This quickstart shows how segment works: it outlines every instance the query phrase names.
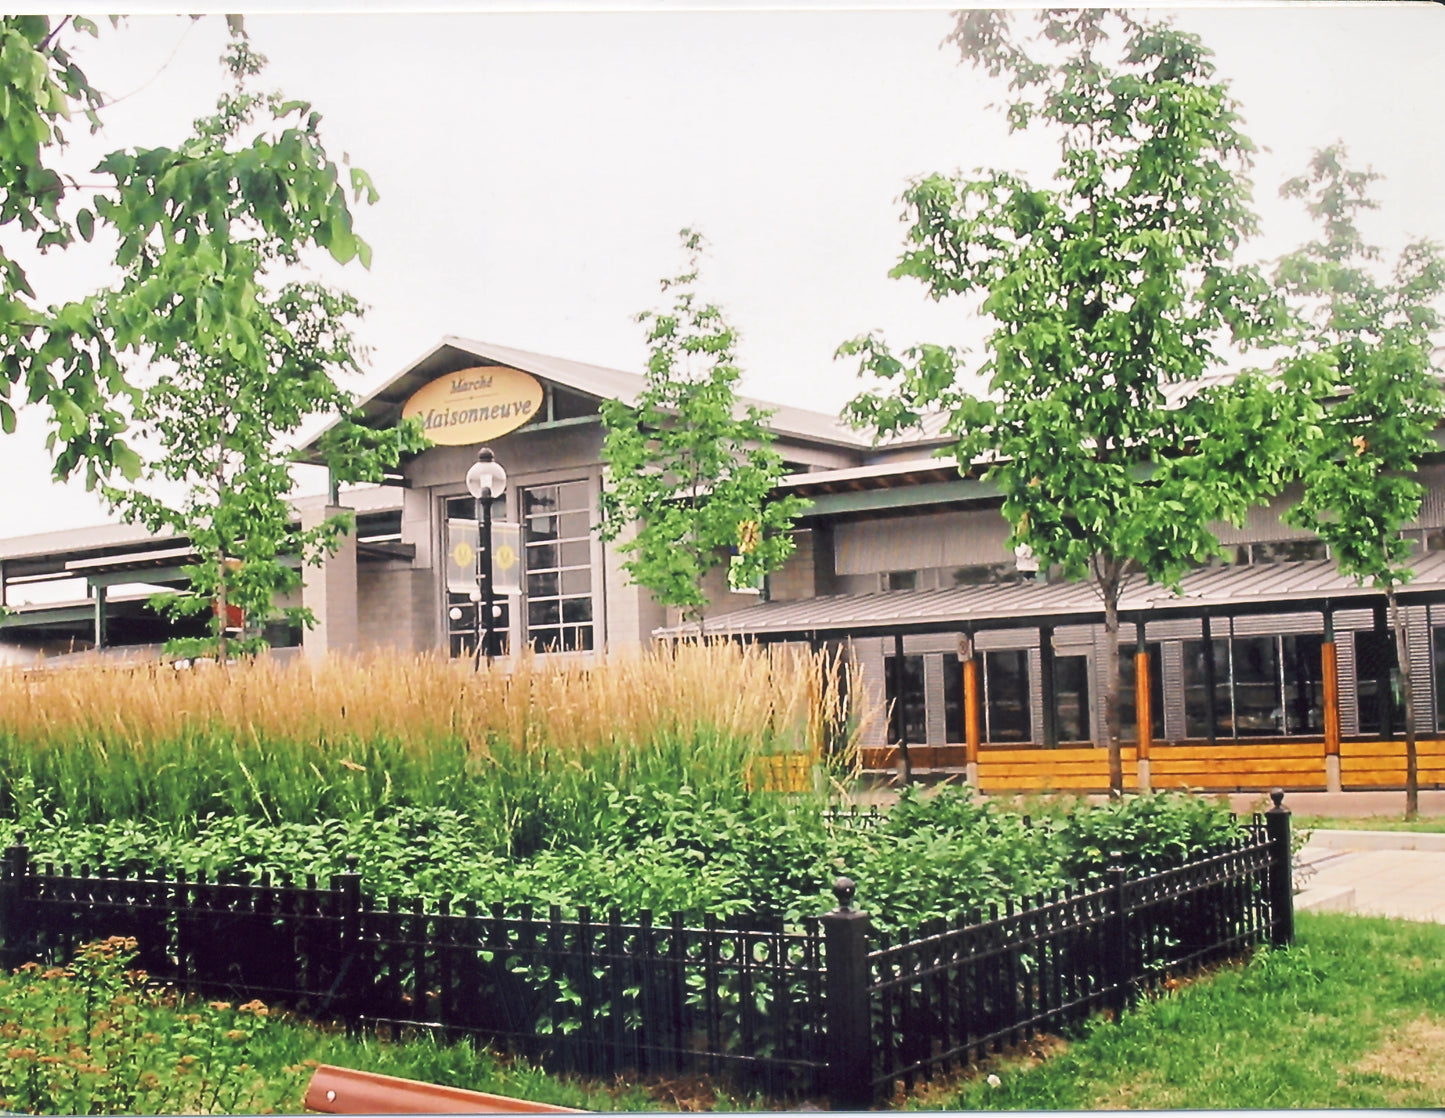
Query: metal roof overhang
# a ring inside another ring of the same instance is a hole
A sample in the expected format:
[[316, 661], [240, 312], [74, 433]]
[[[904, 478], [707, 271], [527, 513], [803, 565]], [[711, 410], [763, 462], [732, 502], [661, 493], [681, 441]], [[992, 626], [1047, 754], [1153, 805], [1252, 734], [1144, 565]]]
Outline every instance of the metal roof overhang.
[[[762, 640], [833, 639], [849, 636], [935, 633], [1103, 622], [1103, 604], [1092, 583], [1019, 581], [923, 591], [886, 592], [763, 603], [705, 621], [708, 635], [754, 637]], [[1332, 560], [1202, 568], [1184, 576], [1178, 594], [1135, 578], [1127, 585], [1119, 603], [1120, 618], [1128, 622], [1175, 617], [1239, 615], [1373, 607], [1385, 601], [1383, 592], [1340, 575]], [[1402, 605], [1445, 601], [1445, 552], [1423, 555], [1416, 565], [1415, 578], [1397, 592]], [[654, 630], [654, 637], [683, 638], [699, 634], [696, 624]]]

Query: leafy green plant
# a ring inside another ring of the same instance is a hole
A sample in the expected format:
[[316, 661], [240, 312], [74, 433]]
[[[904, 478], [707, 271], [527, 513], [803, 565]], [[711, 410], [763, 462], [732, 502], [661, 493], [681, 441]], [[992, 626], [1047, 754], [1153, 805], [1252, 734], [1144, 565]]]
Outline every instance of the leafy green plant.
[[[1301, 395], [1314, 400], [1317, 422], [1303, 471], [1303, 489], [1299, 502], [1285, 514], [1289, 522], [1314, 532], [1328, 543], [1342, 573], [1385, 592], [1403, 693], [1406, 755], [1406, 817], [1413, 820], [1419, 809], [1415, 683], [1397, 590], [1412, 577], [1411, 543], [1400, 531], [1418, 519], [1426, 489], [1416, 477], [1422, 458], [1438, 448], [1433, 436], [1445, 413], [1436, 348], [1441, 325], [1441, 298], [1445, 293], [1445, 258], [1438, 244], [1421, 240], [1404, 248], [1388, 278], [1378, 273], [1379, 248], [1366, 243], [1355, 221], [1357, 212], [1375, 207], [1367, 191], [1376, 174], [1348, 169], [1342, 146], [1316, 152], [1307, 174], [1286, 182], [1281, 194], [1308, 199], [1309, 212], [1323, 225], [1323, 237], [1281, 260], [1276, 281], [1305, 307], [1308, 322], [1291, 365], [1290, 378]], [[1387, 695], [1378, 696], [1382, 716], [1390, 708]]]
[[1105, 640], [1100, 666], [1111, 790], [1122, 796], [1118, 602], [1132, 576], [1169, 586], [1219, 547], [1213, 529], [1279, 489], [1293, 454], [1291, 397], [1257, 376], [1198, 391], [1200, 378], [1214, 370], [1225, 333], [1244, 343], [1269, 339], [1279, 313], [1258, 270], [1234, 264], [1234, 251], [1256, 228], [1247, 176], [1254, 148], [1241, 129], [1238, 110], [1201, 40], [1168, 24], [1116, 10], [1038, 10], [1033, 34], [1016, 34], [1007, 11], [961, 11], [951, 42], [972, 66], [1008, 80], [1010, 129], [1041, 131], [1058, 142], [1059, 162], [1049, 184], [1000, 170], [920, 177], [903, 192], [909, 245], [890, 275], [918, 279], [934, 301], [974, 295], [993, 324], [984, 359], [972, 366], [955, 347], [920, 344], [896, 356], [878, 336], [856, 337], [838, 352], [860, 357], [860, 370], [884, 383], [849, 404], [849, 417], [885, 436], [919, 425], [924, 415], [938, 412], [958, 465], [998, 484], [1012, 544], [1044, 570], [1092, 582], [1103, 603]]
[[83, 1114], [146, 1113], [300, 1113], [306, 1082], [319, 1062], [590, 1110], [655, 1110], [654, 1100], [642, 1088], [605, 1088], [548, 1075], [521, 1059], [504, 1060], [472, 1043], [442, 1044], [427, 1036], [397, 1044], [311, 1025], [277, 1013], [257, 1000], [244, 1004], [186, 999], [153, 984], [133, 964], [134, 941], [117, 938], [84, 945], [68, 965], [44, 968], [32, 963], [0, 979], [0, 1105], [13, 1112]]
[[728, 582], [736, 588], [747, 587], [781, 565], [794, 548], [789, 527], [807, 503], [796, 497], [768, 498], [785, 469], [762, 408], [741, 405], [735, 390], [742, 374], [736, 362], [736, 335], [716, 305], [701, 303], [695, 290], [703, 242], [697, 231], [685, 229], [679, 234], [689, 260], [686, 272], [661, 284], [675, 294], [670, 311], [642, 313], [651, 349], [645, 387], [634, 404], [614, 400], [603, 402], [605, 484], [601, 499], [603, 539], [615, 540], [636, 526], [636, 533], [617, 546], [629, 576], [663, 604], [680, 607], [686, 618], [700, 622], [709, 599], [702, 582], [708, 571], [732, 557]]

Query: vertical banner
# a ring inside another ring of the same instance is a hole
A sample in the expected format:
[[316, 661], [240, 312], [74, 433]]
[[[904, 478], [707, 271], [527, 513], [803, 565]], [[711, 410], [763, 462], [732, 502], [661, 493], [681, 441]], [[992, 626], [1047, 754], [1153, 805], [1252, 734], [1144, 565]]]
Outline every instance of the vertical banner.
[[[463, 518], [452, 518], [447, 521], [446, 546], [446, 585], [449, 593], [468, 595], [476, 588], [476, 568], [479, 534], [476, 520]], [[498, 595], [520, 595], [521, 548], [519, 524], [495, 520], [492, 525], [492, 581], [494, 593]]]

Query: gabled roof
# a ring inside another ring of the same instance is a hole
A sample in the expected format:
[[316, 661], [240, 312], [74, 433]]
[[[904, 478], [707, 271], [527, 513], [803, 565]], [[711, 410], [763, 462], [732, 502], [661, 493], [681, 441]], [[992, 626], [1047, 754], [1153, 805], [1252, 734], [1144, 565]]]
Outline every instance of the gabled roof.
[[[603, 399], [617, 399], [633, 405], [646, 385], [643, 375], [448, 334], [443, 341], [364, 399], [357, 409], [364, 422], [380, 424], [395, 423], [405, 402], [421, 387], [446, 374], [480, 364], [497, 364], [515, 368], [579, 393]], [[742, 396], [742, 405], [754, 405], [772, 411], [771, 427], [777, 434], [807, 441], [862, 450], [870, 445], [870, 440], [831, 415]], [[305, 450], [315, 452], [319, 434], [307, 443]]]

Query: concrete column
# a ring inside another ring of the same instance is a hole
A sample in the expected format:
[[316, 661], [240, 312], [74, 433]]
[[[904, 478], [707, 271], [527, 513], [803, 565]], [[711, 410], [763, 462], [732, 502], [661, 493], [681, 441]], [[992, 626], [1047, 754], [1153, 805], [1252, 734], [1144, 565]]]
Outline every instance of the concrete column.
[[[303, 648], [310, 659], [319, 660], [331, 652], [353, 653], [359, 650], [357, 564], [356, 538], [354, 534], [348, 533], [341, 538], [339, 549], [317, 565], [303, 567], [302, 604], [314, 614], [317, 624], [303, 634]], [[301, 523], [303, 530], [313, 527], [327, 518], [349, 510], [332, 506], [301, 511]]]
[[107, 587], [103, 584], [92, 586], [91, 591], [93, 598], [94, 609], [93, 620], [94, 642], [95, 649], [99, 650], [105, 647], [108, 641], [107, 622]]

